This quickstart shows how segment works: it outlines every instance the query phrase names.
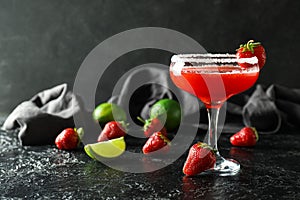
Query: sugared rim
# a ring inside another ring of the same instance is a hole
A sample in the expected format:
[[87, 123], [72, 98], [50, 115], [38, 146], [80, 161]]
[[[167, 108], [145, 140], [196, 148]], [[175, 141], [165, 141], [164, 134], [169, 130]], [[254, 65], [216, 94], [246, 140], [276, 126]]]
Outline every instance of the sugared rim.
[[255, 56], [248, 58], [240, 58], [238, 59], [235, 54], [223, 53], [225, 54], [219, 53], [214, 54], [212, 53], [206, 53], [202, 54], [183, 54], [173, 55], [171, 59], [171, 62], [186, 62], [205, 63], [235, 63], [237, 62], [242, 63], [257, 64], [258, 62], [258, 60], [256, 56]]
[[235, 58], [236, 56], [235, 54], [225, 53], [202, 53], [200, 54], [178, 54], [175, 56], [183, 57], [181, 58], [192, 57], [228, 57], [231, 58], [229, 57], [233, 58], [231, 57]]

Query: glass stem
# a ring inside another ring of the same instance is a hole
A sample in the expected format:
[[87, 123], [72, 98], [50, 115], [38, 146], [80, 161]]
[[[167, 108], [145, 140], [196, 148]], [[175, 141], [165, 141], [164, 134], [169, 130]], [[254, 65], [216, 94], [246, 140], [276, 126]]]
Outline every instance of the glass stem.
[[209, 134], [207, 143], [217, 152], [218, 152], [217, 142], [218, 140], [218, 122], [219, 112], [220, 108], [209, 108], [207, 109], [209, 122], [208, 132]]

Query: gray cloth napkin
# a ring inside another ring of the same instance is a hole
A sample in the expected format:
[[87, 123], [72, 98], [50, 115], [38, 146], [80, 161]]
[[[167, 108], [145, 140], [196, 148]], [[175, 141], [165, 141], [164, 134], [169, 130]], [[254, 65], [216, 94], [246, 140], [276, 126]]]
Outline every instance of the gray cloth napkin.
[[[256, 90], [255, 90], [246, 104], [243, 108], [243, 114], [242, 112], [244, 123], [245, 125], [255, 127], [261, 133], [274, 133], [278, 131], [280, 129], [281, 125], [282, 118], [280, 112], [277, 107], [274, 101], [270, 97], [263, 89], [261, 85], [257, 85]], [[273, 84], [267, 91], [271, 91], [274, 87]]]
[[68, 91], [67, 84], [62, 84], [57, 86], [50, 89], [45, 90], [37, 94], [27, 101], [25, 101], [18, 105], [8, 117], [4, 123], [2, 129], [7, 130], [12, 130], [19, 129], [18, 137], [22, 145], [37, 145], [54, 144], [55, 139], [58, 134], [65, 128], [70, 127], [74, 127], [73, 116], [79, 110], [79, 106], [77, 101], [75, 97], [72, 92]]

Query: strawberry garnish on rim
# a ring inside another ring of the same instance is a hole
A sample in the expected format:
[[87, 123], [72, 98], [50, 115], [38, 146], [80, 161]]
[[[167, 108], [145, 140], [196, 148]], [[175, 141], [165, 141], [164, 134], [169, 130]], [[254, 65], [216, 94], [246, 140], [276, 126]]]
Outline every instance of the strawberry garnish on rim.
[[[245, 44], [241, 44], [238, 50], [237, 51], [236, 55], [238, 59], [245, 58], [250, 58], [256, 56], [258, 60], [258, 64], [260, 69], [265, 65], [266, 59], [266, 55], [265, 50], [261, 43], [259, 42], [254, 42], [254, 40], [250, 40]], [[239, 63], [240, 66], [244, 68], [247, 68], [253, 66], [252, 64], [248, 63]]]

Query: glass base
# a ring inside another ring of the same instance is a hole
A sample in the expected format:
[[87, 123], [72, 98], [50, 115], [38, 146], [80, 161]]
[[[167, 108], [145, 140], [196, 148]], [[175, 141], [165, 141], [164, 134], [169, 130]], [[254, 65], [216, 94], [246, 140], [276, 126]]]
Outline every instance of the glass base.
[[236, 160], [232, 159], [226, 159], [219, 155], [219, 153], [217, 153], [216, 157], [217, 157], [215, 166], [214, 167], [214, 168], [207, 170], [204, 172], [202, 173], [207, 174], [214, 174], [220, 176], [232, 176], [236, 175], [239, 171], [240, 169], [240, 165]]

